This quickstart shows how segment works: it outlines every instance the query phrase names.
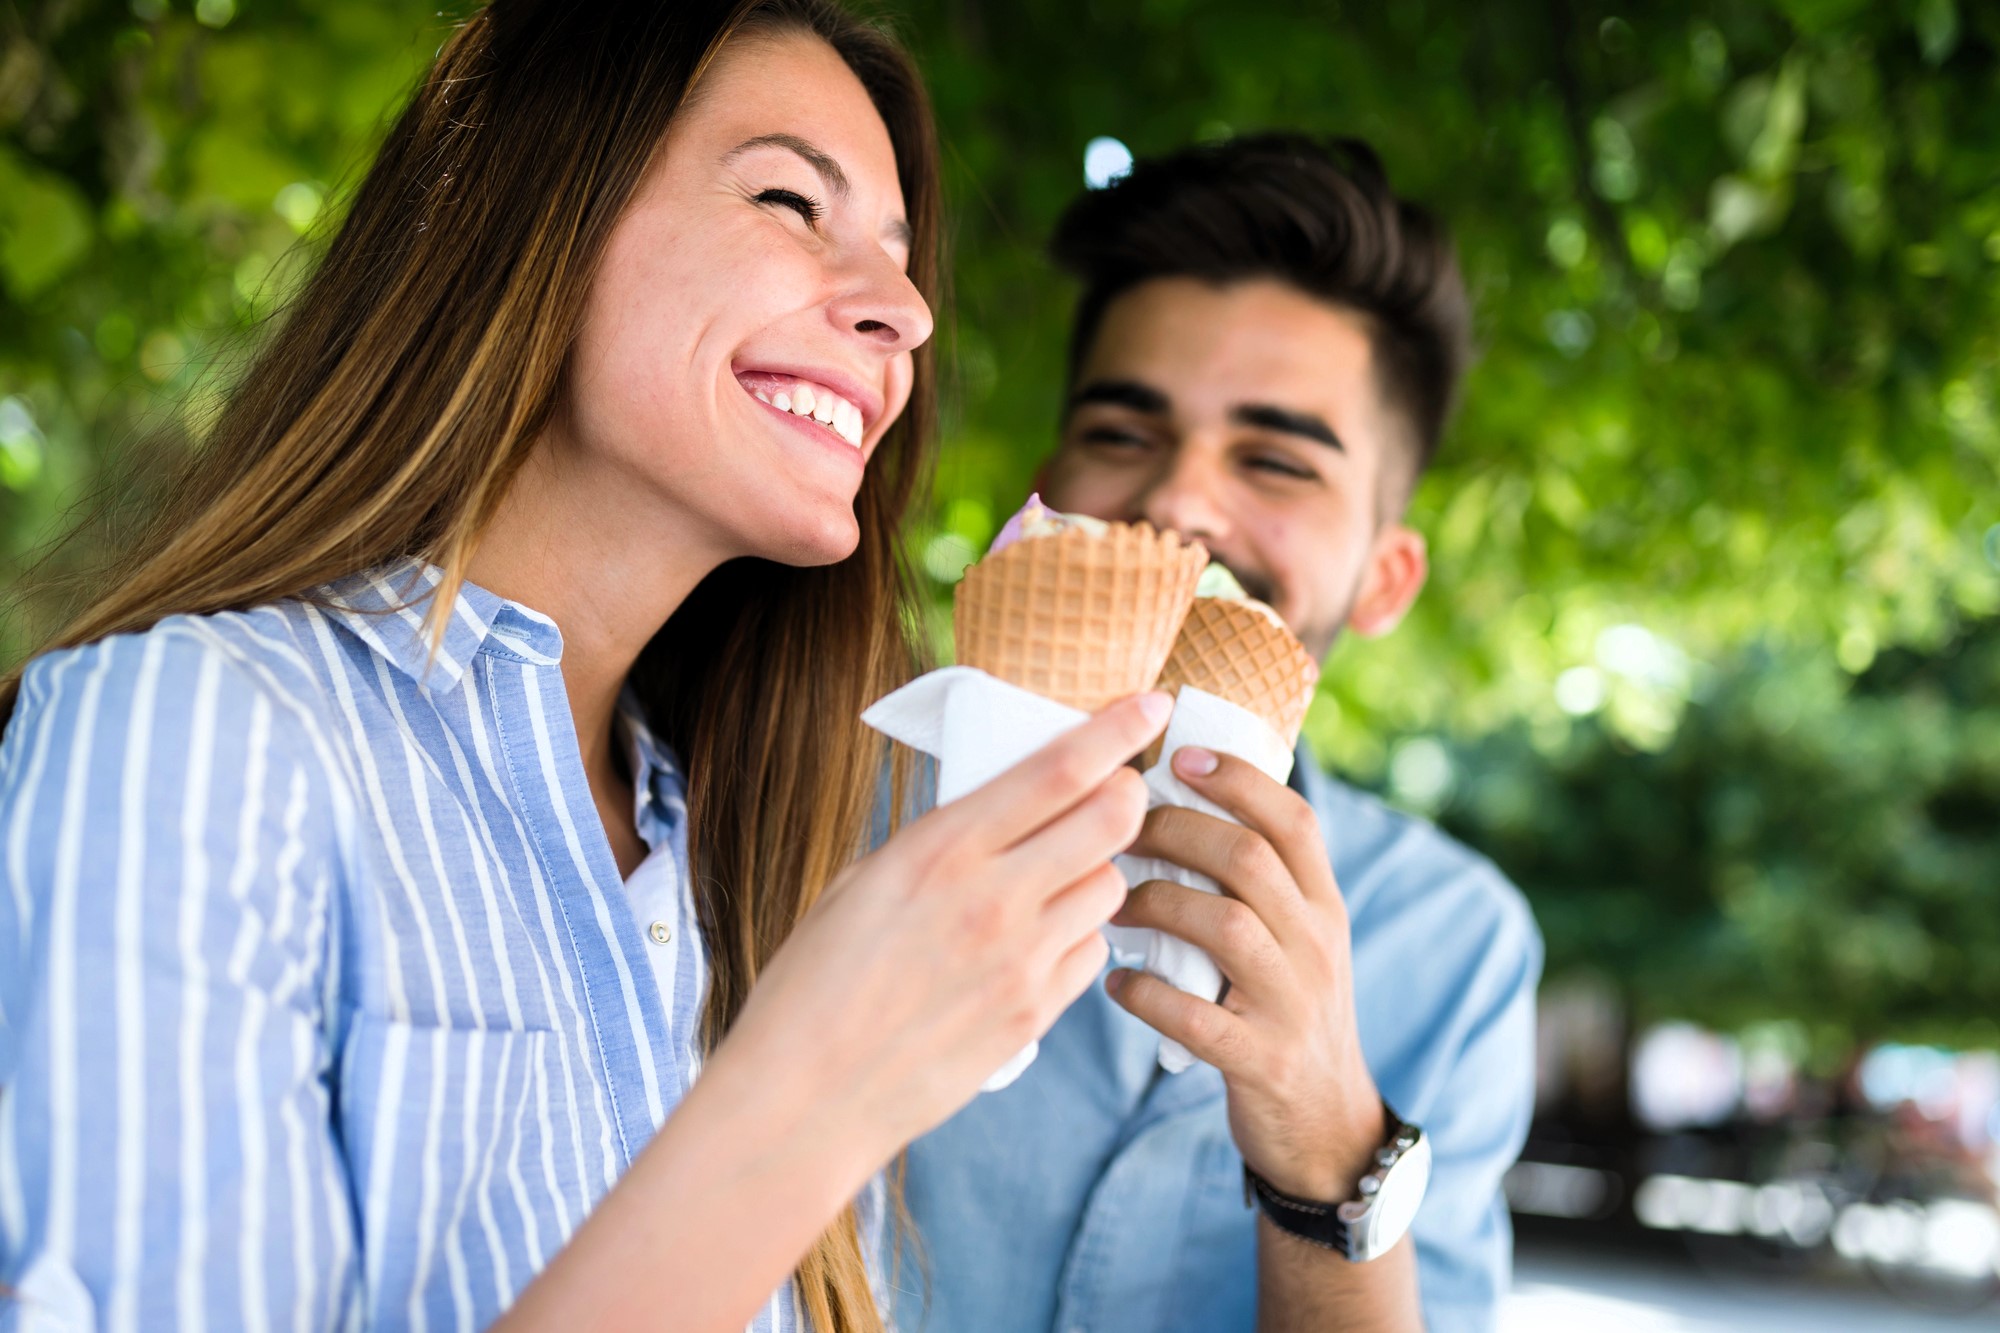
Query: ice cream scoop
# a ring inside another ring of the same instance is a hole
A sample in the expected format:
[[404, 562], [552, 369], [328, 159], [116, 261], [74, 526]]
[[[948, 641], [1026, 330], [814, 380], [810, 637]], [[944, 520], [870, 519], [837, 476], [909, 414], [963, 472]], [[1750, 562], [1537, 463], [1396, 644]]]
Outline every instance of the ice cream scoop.
[[1007, 521], [989, 549], [988, 556], [994, 555], [1021, 540], [1055, 535], [1067, 531], [1077, 530], [1097, 534], [1103, 534], [1111, 526], [1106, 521], [1085, 515], [1065, 513], [1047, 508], [1037, 492]]

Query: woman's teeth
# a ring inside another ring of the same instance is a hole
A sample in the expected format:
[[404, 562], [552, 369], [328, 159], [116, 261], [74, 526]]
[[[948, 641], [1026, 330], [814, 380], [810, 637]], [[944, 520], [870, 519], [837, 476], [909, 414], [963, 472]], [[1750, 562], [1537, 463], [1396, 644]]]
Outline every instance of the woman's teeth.
[[850, 445], [859, 448], [862, 441], [862, 417], [857, 408], [825, 388], [801, 384], [792, 390], [767, 393], [758, 389], [754, 394], [759, 400], [797, 416], [810, 418], [827, 427]]

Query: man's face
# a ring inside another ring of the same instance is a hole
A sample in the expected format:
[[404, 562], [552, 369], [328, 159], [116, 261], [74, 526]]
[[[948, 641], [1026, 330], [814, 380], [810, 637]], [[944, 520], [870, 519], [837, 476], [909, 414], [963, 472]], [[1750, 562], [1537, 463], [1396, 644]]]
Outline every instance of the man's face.
[[1427, 569], [1422, 538], [1382, 511], [1403, 493], [1397, 469], [1404, 466], [1404, 423], [1385, 408], [1377, 385], [1370, 341], [1358, 317], [1277, 281], [1257, 280], [1220, 287], [1182, 277], [1144, 282], [1112, 301], [1077, 373], [1058, 448], [1039, 478], [1043, 500], [1053, 508], [1113, 520], [1142, 520], [1202, 541], [1253, 596], [1272, 605], [1316, 657], [1323, 657], [1344, 625], [1366, 635], [1392, 628], [1420, 590]]

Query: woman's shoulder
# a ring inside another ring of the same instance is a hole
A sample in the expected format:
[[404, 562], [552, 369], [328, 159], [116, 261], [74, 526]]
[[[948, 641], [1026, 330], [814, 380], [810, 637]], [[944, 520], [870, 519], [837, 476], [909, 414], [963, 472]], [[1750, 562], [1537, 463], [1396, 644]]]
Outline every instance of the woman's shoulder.
[[328, 692], [309, 655], [310, 635], [299, 603], [286, 601], [239, 611], [168, 616], [142, 631], [114, 634], [82, 645], [51, 650], [32, 659], [23, 670], [15, 708], [7, 723], [4, 750], [14, 755], [54, 743], [69, 747], [146, 730], [168, 741], [167, 753], [154, 755], [159, 763], [177, 763], [185, 743], [213, 734], [261, 736], [271, 758], [300, 767], [336, 806], [345, 804], [345, 766]]

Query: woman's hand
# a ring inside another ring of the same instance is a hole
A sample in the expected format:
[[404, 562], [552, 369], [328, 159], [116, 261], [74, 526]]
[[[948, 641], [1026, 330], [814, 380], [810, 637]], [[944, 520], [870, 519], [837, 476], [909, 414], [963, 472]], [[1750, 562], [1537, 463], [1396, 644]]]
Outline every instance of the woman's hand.
[[741, 1057], [806, 1076], [829, 1131], [852, 1133], [869, 1171], [968, 1101], [982, 1081], [1046, 1029], [1100, 972], [1108, 953], [1099, 928], [1125, 901], [1126, 886], [1110, 860], [1137, 836], [1147, 807], [1144, 783], [1126, 762], [1160, 733], [1172, 706], [1168, 695], [1152, 693], [1116, 702], [987, 785], [916, 820], [837, 878], [760, 978], [738, 1023], [711, 1064]]
[[1125, 883], [1109, 860], [1137, 837], [1146, 809], [1144, 782], [1125, 763], [1163, 730], [1171, 700], [1156, 692], [1114, 704], [975, 792], [925, 815], [837, 878], [765, 970], [729, 1035], [653, 1140], [502, 1322], [509, 1328], [573, 1328], [582, 1312], [594, 1328], [655, 1327], [669, 1310], [676, 1329], [739, 1329], [817, 1235], [900, 1148], [968, 1101], [982, 1081], [1049, 1025], [1097, 976], [1108, 954], [1098, 928], [1126, 901]]

